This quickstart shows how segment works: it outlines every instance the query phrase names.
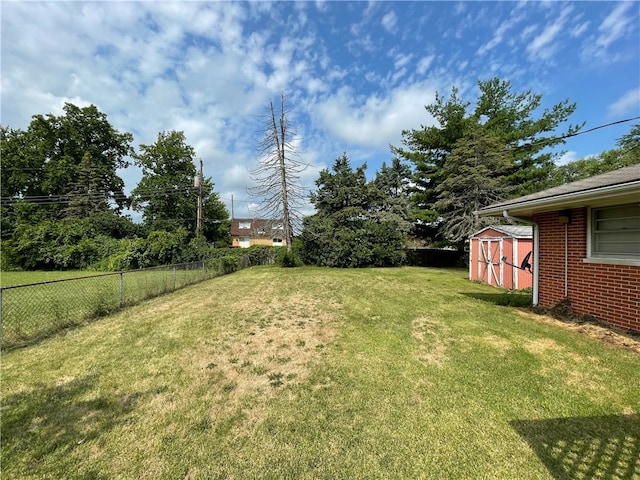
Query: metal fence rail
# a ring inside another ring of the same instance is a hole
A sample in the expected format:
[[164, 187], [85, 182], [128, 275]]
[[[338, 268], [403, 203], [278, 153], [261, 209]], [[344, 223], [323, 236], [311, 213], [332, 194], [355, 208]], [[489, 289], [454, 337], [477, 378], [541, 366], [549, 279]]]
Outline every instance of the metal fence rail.
[[15, 347], [30, 343], [67, 327], [81, 324], [87, 320], [108, 314], [126, 306], [217, 276], [222, 273], [219, 268], [208, 268], [205, 262], [196, 262], [92, 276], [0, 288], [0, 316], [1, 334], [0, 347], [5, 348]]

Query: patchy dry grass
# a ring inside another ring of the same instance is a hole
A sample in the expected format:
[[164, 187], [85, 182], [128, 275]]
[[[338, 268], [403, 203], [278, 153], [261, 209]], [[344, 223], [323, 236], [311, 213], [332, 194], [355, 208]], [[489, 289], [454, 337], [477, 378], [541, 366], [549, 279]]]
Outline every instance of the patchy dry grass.
[[355, 478], [572, 478], [631, 479], [640, 478], [640, 356], [629, 348], [611, 345], [582, 332], [494, 302], [502, 293], [493, 288], [465, 281], [466, 272], [412, 268], [359, 270], [291, 269], [261, 266], [175, 292], [34, 345], [2, 354], [2, 478], [278, 479]]
[[442, 366], [446, 359], [447, 344], [453, 340], [450, 332], [446, 325], [424, 317], [416, 318], [412, 323], [413, 326], [412, 335], [417, 341], [416, 358], [426, 364], [432, 364], [438, 366]]
[[325, 311], [317, 300], [297, 294], [284, 298], [279, 297], [273, 292], [264, 292], [260, 302], [244, 299], [230, 305], [228, 315], [234, 319], [235, 327], [219, 338], [203, 340], [179, 360], [185, 371], [189, 372], [195, 383], [213, 379], [223, 386], [224, 403], [218, 404], [216, 414], [228, 414], [242, 406], [250, 406], [245, 413], [252, 415], [249, 424], [255, 428], [265, 411], [263, 402], [273, 396], [280, 387], [296, 385], [306, 380], [314, 364], [320, 360], [335, 337], [334, 316]]

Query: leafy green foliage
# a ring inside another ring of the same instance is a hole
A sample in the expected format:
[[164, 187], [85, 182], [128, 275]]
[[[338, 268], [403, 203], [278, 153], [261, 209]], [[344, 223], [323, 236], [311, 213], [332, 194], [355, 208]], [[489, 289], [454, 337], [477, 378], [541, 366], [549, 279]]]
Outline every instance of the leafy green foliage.
[[282, 267], [287, 268], [291, 268], [300, 267], [304, 265], [300, 256], [300, 251], [302, 247], [302, 241], [296, 238], [293, 242], [292, 248], [291, 249], [279, 247], [273, 247], [277, 249], [276, 264]]
[[[111, 126], [106, 117], [94, 105], [82, 108], [66, 103], [63, 116], [45, 115], [35, 115], [26, 131], [0, 127], [0, 141], [2, 145], [2, 161], [0, 165], [2, 204], [0, 214], [2, 221], [2, 240], [10, 239], [15, 233], [19, 236], [24, 234], [26, 226], [35, 226], [41, 222], [64, 218], [76, 219], [111, 210], [118, 212], [127, 204], [123, 191], [124, 183], [117, 173], [117, 169], [127, 167], [126, 157], [131, 151], [132, 134], [120, 133]], [[22, 260], [14, 261], [3, 249], [3, 267], [11, 263], [25, 264]], [[49, 263], [48, 259], [31, 259], [25, 263]], [[40, 226], [39, 239], [45, 234]]]
[[66, 103], [63, 116], [36, 115], [26, 131], [0, 127], [2, 150], [1, 175], [2, 269], [85, 269], [118, 270], [197, 260], [206, 257], [213, 243], [223, 246], [229, 244], [229, 216], [224, 204], [213, 190], [214, 185], [211, 179], [202, 179], [203, 209], [203, 235], [194, 235], [195, 229], [198, 190], [193, 184], [196, 171], [193, 163], [194, 149], [186, 143], [183, 132], [160, 133], [155, 145], [141, 145], [142, 154], [132, 155], [143, 170], [143, 178], [133, 193], [134, 207], [144, 213], [145, 224], [141, 226], [120, 215], [121, 209], [129, 204], [123, 193], [124, 182], [116, 173], [117, 169], [128, 167], [126, 157], [132, 153], [132, 135], [116, 131], [95, 106], [82, 108]]
[[45, 209], [59, 215], [65, 204], [65, 197], [73, 192], [78, 185], [78, 175], [86, 175], [90, 164], [91, 175], [91, 198], [97, 202], [113, 202], [118, 212], [125, 206], [124, 182], [117, 174], [117, 169], [127, 167], [126, 156], [131, 153], [132, 134], [115, 131], [105, 116], [93, 105], [81, 108], [67, 102], [63, 108], [64, 116], [35, 115], [26, 132], [2, 127], [2, 147], [3, 151], [2, 174], [2, 197], [9, 197], [49, 197]]
[[[177, 232], [180, 227], [190, 232], [196, 232], [198, 189], [193, 186], [197, 171], [194, 164], [195, 150], [187, 143], [183, 132], [172, 131], [159, 133], [156, 143], [149, 145], [140, 145], [141, 153], [134, 156], [136, 163], [143, 170], [143, 177], [132, 192], [132, 208], [143, 213], [144, 223], [150, 231], [157, 230]], [[210, 179], [203, 179], [204, 225], [203, 234], [209, 242], [228, 242], [229, 215], [224, 205], [220, 200], [218, 194], [213, 192], [214, 183]]]
[[618, 141], [618, 147], [601, 153], [595, 156], [583, 158], [566, 164], [555, 167], [550, 173], [549, 178], [544, 187], [548, 188], [579, 180], [611, 171], [630, 165], [640, 163], [640, 123], [633, 126], [628, 134], [622, 136]]
[[128, 219], [117, 215], [113, 212], [103, 212], [82, 219], [56, 220], [43, 220], [37, 223], [20, 222], [11, 238], [3, 243], [3, 269], [19, 269], [23, 270], [40, 269], [87, 269], [119, 250], [121, 239], [134, 236], [141, 232], [140, 226], [134, 224]]

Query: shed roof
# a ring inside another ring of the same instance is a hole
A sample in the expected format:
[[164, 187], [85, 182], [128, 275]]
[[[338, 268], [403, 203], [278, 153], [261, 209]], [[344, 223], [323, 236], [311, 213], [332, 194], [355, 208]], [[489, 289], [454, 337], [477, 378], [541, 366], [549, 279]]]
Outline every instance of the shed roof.
[[533, 227], [524, 225], [492, 225], [485, 228], [473, 234], [472, 237], [475, 237], [488, 230], [491, 229], [495, 230], [507, 236], [517, 238], [527, 238], [529, 239], [533, 237]]
[[640, 200], [640, 164], [635, 164], [585, 179], [569, 183], [521, 197], [497, 203], [478, 210], [477, 215], [484, 216], [501, 215], [506, 210], [512, 215], [530, 217], [532, 213], [568, 208], [575, 208], [581, 206], [611, 203], [635, 202]]

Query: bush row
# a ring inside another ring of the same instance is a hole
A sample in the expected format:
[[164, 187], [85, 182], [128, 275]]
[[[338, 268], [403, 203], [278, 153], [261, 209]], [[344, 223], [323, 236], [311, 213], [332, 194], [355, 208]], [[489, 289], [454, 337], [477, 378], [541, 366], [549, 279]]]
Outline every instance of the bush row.
[[93, 224], [89, 226], [82, 222], [67, 223], [51, 221], [25, 227], [11, 240], [2, 243], [2, 268], [6, 270], [85, 270], [118, 271], [205, 260], [215, 263], [215, 268], [225, 273], [248, 266], [262, 264], [298, 265], [292, 255], [288, 254], [285, 247], [253, 247], [249, 249], [212, 248], [203, 237], [193, 237], [185, 228], [179, 228], [174, 232], [158, 230], [150, 232], [147, 236], [130, 235], [123, 238], [116, 238]]

